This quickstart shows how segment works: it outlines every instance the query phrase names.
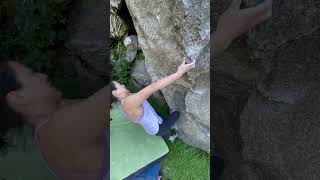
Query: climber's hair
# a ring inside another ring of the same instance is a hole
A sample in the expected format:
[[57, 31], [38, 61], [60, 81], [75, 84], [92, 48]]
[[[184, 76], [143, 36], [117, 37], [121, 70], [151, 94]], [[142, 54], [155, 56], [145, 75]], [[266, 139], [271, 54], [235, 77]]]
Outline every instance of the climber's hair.
[[7, 140], [7, 134], [10, 129], [15, 128], [21, 127], [23, 123], [21, 115], [13, 110], [9, 105], [7, 101], [6, 97], [9, 92], [17, 90], [21, 88], [21, 84], [17, 81], [16, 75], [14, 71], [10, 66], [8, 61], [1, 61], [0, 64], [0, 118], [0, 150], [1, 152], [6, 151], [9, 145], [9, 144]]

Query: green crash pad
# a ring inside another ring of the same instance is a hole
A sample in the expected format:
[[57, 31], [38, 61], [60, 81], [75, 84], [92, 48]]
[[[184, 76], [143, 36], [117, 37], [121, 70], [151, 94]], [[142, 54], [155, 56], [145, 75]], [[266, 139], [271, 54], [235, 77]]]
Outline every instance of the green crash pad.
[[152, 136], [146, 133], [142, 127], [138, 124], [136, 124], [127, 119], [118, 106], [113, 106], [110, 113], [110, 117], [112, 120], [110, 123], [110, 177], [111, 180], [121, 180], [129, 176], [145, 167], [151, 163], [166, 155], [169, 151], [168, 147], [162, 138], [158, 136]]
[[22, 132], [15, 130], [10, 131], [8, 136], [9, 140], [14, 146], [8, 149], [8, 153], [4, 155], [0, 154], [0, 179], [3, 180], [57, 180], [49, 171], [46, 166], [46, 164], [37, 150], [35, 144], [34, 146], [33, 139], [32, 130], [28, 128], [24, 128]]

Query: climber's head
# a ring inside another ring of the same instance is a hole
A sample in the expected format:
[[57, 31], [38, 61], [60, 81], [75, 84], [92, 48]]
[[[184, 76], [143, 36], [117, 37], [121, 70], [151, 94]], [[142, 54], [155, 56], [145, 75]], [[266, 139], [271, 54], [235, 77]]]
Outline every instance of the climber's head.
[[[39, 73], [34, 73], [32, 70], [21, 64], [13, 61], [3, 61], [0, 65], [0, 133], [0, 137], [3, 138], [6, 134], [9, 129], [18, 127], [22, 125], [22, 124], [33, 125], [32, 119], [44, 116], [56, 109], [56, 108], [62, 101], [61, 93], [54, 88], [48, 83], [46, 75]], [[6, 145], [6, 142], [2, 139], [0, 139], [0, 148]]]
[[112, 97], [111, 99], [111, 103], [115, 101], [120, 101], [124, 99], [128, 96], [129, 96], [129, 92], [127, 88], [123, 85], [115, 81], [112, 81], [111, 86], [111, 93]]

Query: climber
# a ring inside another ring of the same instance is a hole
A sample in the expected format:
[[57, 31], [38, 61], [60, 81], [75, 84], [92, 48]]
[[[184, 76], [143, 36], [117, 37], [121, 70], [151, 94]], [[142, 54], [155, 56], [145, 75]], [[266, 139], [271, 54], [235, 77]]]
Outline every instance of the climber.
[[[212, 49], [213, 57], [217, 57], [221, 53], [226, 50], [233, 40], [252, 29], [257, 25], [266, 20], [272, 16], [272, 0], [266, 0], [260, 4], [254, 7], [244, 9], [240, 9], [240, 6], [243, 0], [233, 0], [229, 7], [219, 18], [215, 32], [211, 34]], [[213, 179], [218, 179], [221, 175], [223, 171], [224, 167], [224, 159], [219, 155], [213, 153], [213, 157], [210, 158], [213, 160], [209, 161], [212, 163], [211, 167], [213, 167]]]
[[115, 81], [111, 84], [111, 102], [118, 101], [123, 111], [128, 118], [132, 121], [141, 125], [148, 134], [153, 135], [163, 136], [167, 135], [172, 126], [173, 126], [179, 117], [180, 113], [176, 111], [170, 114], [169, 118], [167, 120], [163, 121], [161, 117], [157, 115], [157, 114], [148, 102], [147, 98], [157, 91], [169, 85], [181, 77], [185, 73], [194, 67], [195, 62], [187, 64], [186, 62], [187, 58], [184, 58], [182, 64], [178, 68], [177, 72], [157, 81], [146, 87], [134, 94], [130, 94], [130, 93], [125, 86]]
[[34, 130], [34, 140], [39, 152], [48, 166], [49, 171], [58, 179], [72, 179], [76, 180], [80, 179], [93, 180], [100, 179], [108, 177], [107, 173], [109, 164], [107, 158], [108, 146], [107, 119], [109, 115], [108, 104], [109, 99], [108, 86], [102, 89], [90, 97], [72, 105], [65, 104], [61, 94], [57, 89], [51, 86], [45, 74], [33, 72], [31, 69], [15, 61], [3, 61], [0, 65], [0, 146], [0, 150], [6, 150], [8, 147], [6, 136], [10, 129], [28, 126]]
[[214, 56], [218, 55], [228, 48], [232, 41], [241, 35], [247, 32], [262, 22], [268, 19], [272, 16], [272, 0], [266, 0], [257, 6], [245, 9], [240, 9], [240, 6], [243, 0], [233, 0], [229, 7], [220, 17], [217, 24], [217, 27], [214, 33], [211, 33], [212, 51]]

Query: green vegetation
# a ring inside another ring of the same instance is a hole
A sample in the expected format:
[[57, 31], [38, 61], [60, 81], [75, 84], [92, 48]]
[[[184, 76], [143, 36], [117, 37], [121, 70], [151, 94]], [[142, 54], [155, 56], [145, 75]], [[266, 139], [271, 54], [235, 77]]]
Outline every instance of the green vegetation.
[[9, 1], [7, 0], [1, 3], [1, 6], [4, 7], [3, 14], [7, 17], [7, 21], [3, 22], [0, 31], [0, 58], [11, 59], [15, 59], [28, 65], [37, 71], [48, 72], [53, 72], [56, 65], [55, 59], [56, 55], [55, 51], [57, 43], [65, 38], [64, 27], [66, 21], [62, 13], [62, 5], [58, 4], [55, 0], [48, 0], [44, 1], [36, 0], [31, 0], [19, 1], [13, 0]]
[[[55, 86], [63, 92], [66, 98], [76, 98], [87, 97], [92, 90], [88, 87], [83, 85], [81, 81], [77, 79], [76, 72], [72, 61], [62, 63], [57, 61], [57, 49], [63, 42], [66, 37], [65, 28], [66, 19], [63, 15], [63, 5], [54, 0], [48, 0], [44, 1], [38, 0], [27, 0], [23, 1], [15, 0], [2, 0], [0, 4], [0, 59], [14, 59], [27, 65], [37, 71], [46, 73], [53, 82]], [[173, 180], [178, 179], [209, 179], [209, 155], [197, 149], [184, 144], [179, 140], [174, 143], [167, 143], [170, 149], [169, 158], [162, 163], [162, 168], [166, 176]], [[112, 79], [116, 80], [126, 85], [131, 92], [135, 92], [139, 90], [133, 83], [130, 76], [133, 63], [129, 63], [125, 60], [126, 52], [124, 45], [118, 42], [113, 48], [111, 61], [112, 69]], [[161, 106], [156, 100], [152, 98], [148, 100], [159, 114], [165, 117], [169, 116], [169, 108]], [[143, 51], [139, 51], [135, 61], [144, 59]]]
[[116, 46], [111, 52], [111, 67], [112, 65], [111, 77], [112, 79], [117, 81], [121, 83], [122, 84], [128, 85], [130, 79], [130, 75], [132, 66], [132, 64], [130, 64], [125, 60], [126, 54], [126, 50], [124, 46], [120, 41]]
[[24, 64], [36, 71], [45, 73], [56, 87], [61, 90], [66, 98], [81, 98], [86, 97], [93, 92], [78, 79], [74, 66], [74, 62], [72, 59], [68, 62], [59, 62], [57, 59], [57, 52], [59, 45], [63, 45], [66, 37], [66, 19], [63, 14], [63, 4], [59, 3], [55, 0], [48, 0], [44, 1], [38, 0], [27, 0], [23, 1], [15, 0], [5, 0], [0, 2], [0, 60], [8, 59], [11, 60], [15, 60]]
[[[169, 142], [167, 143], [169, 147], [170, 151], [167, 159], [162, 162], [162, 171], [164, 175], [164, 179], [178, 180], [182, 179], [189, 180], [197, 179], [198, 180], [205, 180], [210, 179], [210, 158], [209, 154], [203, 151], [185, 144], [179, 139], [173, 143]], [[129, 63], [125, 60], [126, 52], [125, 47], [120, 43], [113, 47], [112, 54], [112, 73], [111, 77], [115, 80], [125, 84], [128, 89], [133, 93], [139, 91], [139, 88], [135, 87], [131, 80], [130, 75], [133, 63]], [[161, 106], [155, 98], [148, 99], [153, 108], [163, 117], [169, 117], [169, 108], [166, 106]], [[144, 59], [143, 52], [138, 53], [137, 60]]]
[[[116, 80], [122, 84], [127, 85], [128, 89], [134, 92], [137, 90], [133, 85], [130, 78], [131, 70], [133, 67], [133, 63], [128, 63], [125, 58], [126, 58], [126, 49], [123, 43], [119, 41], [116, 45], [112, 46], [111, 55], [111, 65], [112, 67], [111, 76], [113, 80]], [[135, 61], [143, 60], [144, 58], [142, 51], [138, 51]]]
[[182, 179], [187, 180], [210, 180], [210, 158], [209, 154], [203, 151], [193, 147], [185, 144], [180, 140], [178, 139], [176, 142], [172, 143], [169, 142], [168, 144], [170, 151], [167, 159], [162, 162], [162, 166], [163, 178], [165, 180], [169, 179], [174, 180], [178, 180]]
[[[117, 81], [123, 84], [127, 87], [130, 92], [134, 93], [140, 90], [139, 89], [139, 88], [135, 86], [130, 76], [134, 63], [128, 63], [125, 58], [126, 56], [126, 49], [122, 42], [118, 42], [118, 44], [117, 44], [112, 47], [111, 54], [112, 54], [111, 63], [112, 68], [111, 75], [112, 79]], [[151, 97], [152, 98], [148, 99], [150, 103], [157, 111], [161, 116], [166, 117], [169, 115], [169, 108], [160, 106], [156, 99], [155, 99]], [[144, 60], [144, 55], [142, 51], [138, 51], [135, 60], [136, 61]]]

